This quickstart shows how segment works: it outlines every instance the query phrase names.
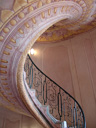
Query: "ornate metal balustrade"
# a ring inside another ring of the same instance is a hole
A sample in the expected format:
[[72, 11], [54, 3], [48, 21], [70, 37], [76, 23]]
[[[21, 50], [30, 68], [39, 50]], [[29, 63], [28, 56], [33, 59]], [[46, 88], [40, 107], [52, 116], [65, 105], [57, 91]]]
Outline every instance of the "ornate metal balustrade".
[[36, 91], [36, 96], [39, 101], [42, 105], [48, 105], [49, 107], [50, 114], [52, 114], [52, 116], [58, 120], [62, 121], [66, 121], [67, 123], [67, 127], [70, 128], [86, 128], [86, 126], [84, 114], [82, 109], [77, 101], [68, 93], [61, 87], [52, 80], [41, 71], [34, 63], [29, 55], [28, 55], [26, 59], [26, 63], [25, 64], [24, 69], [26, 73], [26, 80], [28, 85], [30, 89], [35, 89]]

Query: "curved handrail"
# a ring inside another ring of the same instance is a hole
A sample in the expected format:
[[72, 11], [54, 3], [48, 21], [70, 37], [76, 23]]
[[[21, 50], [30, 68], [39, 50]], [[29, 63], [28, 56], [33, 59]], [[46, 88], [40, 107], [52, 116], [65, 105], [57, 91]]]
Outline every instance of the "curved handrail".
[[[53, 115], [52, 111], [56, 111], [54, 110], [57, 109], [59, 117], [60, 117], [59, 120], [63, 121], [62, 120], [62, 119], [67, 121], [67, 123], [69, 122], [68, 126], [76, 128], [86, 128], [86, 125], [84, 113], [81, 107], [77, 101], [67, 92], [55, 82], [51, 79], [38, 68], [32, 60], [30, 56], [28, 54], [28, 57], [24, 68], [25, 68], [25, 72], [29, 71], [28, 72], [30, 73], [27, 73], [28, 75], [26, 79], [28, 84], [31, 87], [29, 88], [33, 88], [36, 89], [37, 95], [38, 100], [45, 105], [48, 105], [47, 102], [48, 101], [50, 105], [48, 106], [51, 106], [51, 114], [54, 116], [54, 113]], [[51, 93], [49, 92], [47, 91], [51, 91], [50, 88], [54, 90], [53, 94], [52, 94], [49, 95], [49, 98], [48, 95], [49, 94], [45, 94], [45, 92], [48, 93]], [[55, 101], [56, 103], [57, 106], [53, 107], [52, 103], [56, 99], [53, 98], [55, 98], [58, 99]], [[56, 94], [55, 89], [54, 91], [55, 87], [57, 89], [58, 86], [58, 91], [57, 96]], [[43, 93], [41, 88], [41, 93], [40, 90], [39, 92], [41, 85], [43, 89]], [[53, 100], [51, 99], [50, 100], [50, 95], [51, 95], [51, 98], [52, 98], [55, 99]], [[50, 87], [49, 88], [47, 87], [48, 83]], [[31, 65], [30, 67], [28, 64], [29, 62]], [[42, 76], [44, 77], [42, 83]], [[64, 98], [66, 93], [66, 96], [67, 94], [66, 98]], [[55, 119], [56, 117], [58, 120], [58, 117], [56, 115]], [[68, 118], [69, 119], [64, 118], [67, 116]], [[51, 82], [51, 87], [49, 83]], [[66, 108], [67, 110], [67, 115], [66, 113]], [[64, 117], [62, 114], [63, 111]], [[27, 66], [29, 67], [26, 68], [26, 66]], [[61, 109], [64, 108], [65, 110]], [[27, 61], [31, 60], [30, 61], [30, 62]], [[29, 70], [30, 68], [32, 70]], [[41, 98], [42, 96], [43, 98], [43, 99]], [[35, 85], [34, 83], [35, 80]], [[55, 95], [54, 96], [54, 94], [55, 92]], [[28, 70], [26, 70], [27, 68]], [[30, 81], [31, 79], [31, 83]], [[37, 84], [36, 82], [37, 80]], [[51, 105], [50, 103], [51, 101]], [[57, 104], [58, 102], [58, 106]], [[67, 103], [67, 107], [66, 105]], [[71, 122], [70, 120], [71, 118]], [[35, 87], [32, 87], [33, 86]]]

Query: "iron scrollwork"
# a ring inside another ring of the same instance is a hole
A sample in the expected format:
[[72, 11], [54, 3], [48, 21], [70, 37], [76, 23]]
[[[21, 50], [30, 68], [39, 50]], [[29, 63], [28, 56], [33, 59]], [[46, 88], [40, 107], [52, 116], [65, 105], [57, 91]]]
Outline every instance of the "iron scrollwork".
[[24, 69], [26, 73], [26, 80], [28, 85], [30, 89], [35, 89], [36, 91], [36, 96], [39, 101], [42, 105], [49, 105], [50, 109], [50, 115], [51, 113], [53, 117], [61, 121], [67, 121], [68, 127], [71, 128], [85, 128], [85, 119], [83, 111], [78, 102], [68, 93], [61, 87], [52, 80], [41, 71], [34, 63], [29, 55], [28, 55], [26, 59], [26, 60], [25, 64]]

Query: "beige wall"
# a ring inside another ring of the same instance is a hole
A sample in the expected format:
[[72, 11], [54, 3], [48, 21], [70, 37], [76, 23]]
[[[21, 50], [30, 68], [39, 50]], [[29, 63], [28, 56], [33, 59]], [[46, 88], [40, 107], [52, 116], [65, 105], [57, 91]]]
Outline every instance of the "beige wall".
[[77, 36], [69, 40], [61, 42], [50, 44], [43, 44], [35, 43], [33, 47], [37, 52], [37, 54], [33, 56], [32, 57], [34, 61], [40, 69], [52, 79], [56, 82], [72, 95], [72, 96], [76, 98], [77, 100], [81, 105], [84, 111], [86, 119], [87, 124], [87, 128], [96, 128], [96, 30], [93, 30], [93, 31]]
[[16, 113], [8, 110], [2, 107], [0, 107], [0, 128], [44, 128], [33, 118], [32, 118], [22, 115]]

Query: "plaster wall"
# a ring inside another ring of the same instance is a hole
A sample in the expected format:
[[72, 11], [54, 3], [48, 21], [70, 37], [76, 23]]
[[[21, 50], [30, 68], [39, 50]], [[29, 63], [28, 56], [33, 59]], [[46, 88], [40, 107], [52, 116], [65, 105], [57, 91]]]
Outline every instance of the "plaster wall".
[[44, 128], [33, 118], [32, 118], [19, 114], [16, 113], [8, 110], [2, 107], [0, 107], [0, 128]]
[[47, 75], [57, 83], [61, 86], [68, 92], [79, 102], [83, 109], [85, 114], [87, 126], [87, 128], [96, 128], [96, 30], [93, 30], [93, 31], [82, 34], [75, 37], [69, 40], [61, 42], [54, 43], [44, 44], [35, 43], [33, 47], [36, 50], [37, 54], [32, 56], [32, 58], [36, 65]]

